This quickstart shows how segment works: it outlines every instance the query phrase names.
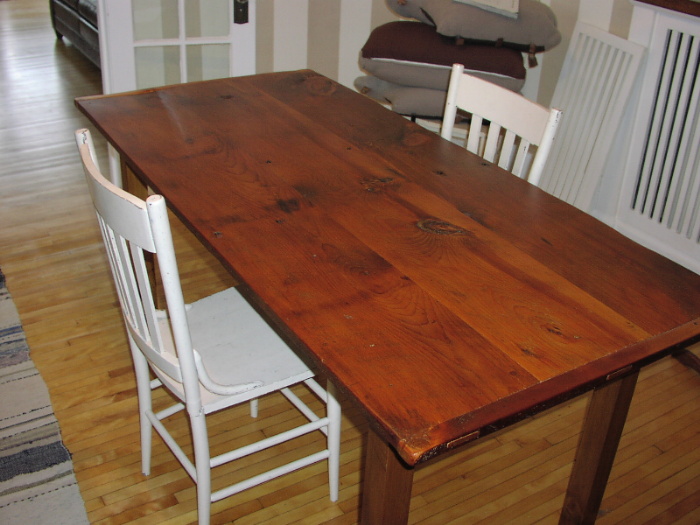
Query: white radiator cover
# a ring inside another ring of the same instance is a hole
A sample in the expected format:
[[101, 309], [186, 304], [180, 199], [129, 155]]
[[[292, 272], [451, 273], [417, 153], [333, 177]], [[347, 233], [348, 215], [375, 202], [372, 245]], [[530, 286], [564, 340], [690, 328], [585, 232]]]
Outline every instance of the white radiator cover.
[[617, 213], [616, 226], [620, 231], [700, 274], [700, 18], [684, 15], [642, 4], [636, 4], [631, 35], [643, 35], [648, 38], [648, 58], [634, 124], [631, 131], [630, 148]]

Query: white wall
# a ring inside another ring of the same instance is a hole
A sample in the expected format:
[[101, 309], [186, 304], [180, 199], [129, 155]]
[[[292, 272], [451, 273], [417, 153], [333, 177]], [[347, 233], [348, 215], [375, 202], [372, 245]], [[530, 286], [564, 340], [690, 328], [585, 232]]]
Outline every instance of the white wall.
[[[259, 72], [293, 68], [297, 65], [314, 69], [351, 87], [354, 79], [362, 74], [358, 66], [359, 52], [373, 28], [398, 18], [387, 7], [384, 0], [258, 0], [257, 31], [257, 64]], [[546, 105], [550, 101], [575, 23], [579, 18], [595, 26], [623, 37], [627, 37], [632, 13], [632, 6], [629, 0], [541, 0], [554, 10], [562, 37], [562, 44], [538, 57], [540, 65], [528, 71], [528, 77], [523, 94]]]
[[[359, 52], [373, 29], [398, 17], [388, 9], [384, 0], [251, 0], [251, 5], [255, 5], [254, 29], [256, 34], [254, 55], [255, 70], [260, 73], [272, 71], [311, 68], [352, 88], [354, 79], [363, 74], [358, 65]], [[524, 95], [546, 105], [550, 101], [576, 20], [581, 19], [598, 27], [624, 37], [628, 34], [632, 11], [630, 0], [540, 0], [551, 6], [557, 18], [563, 41], [559, 46], [538, 56], [539, 66], [528, 70], [528, 78], [523, 91]], [[138, 5], [148, 7], [147, 11], [161, 12], [162, 18], [147, 19], [140, 15], [135, 17], [135, 33], [162, 31], [173, 12], [171, 0], [138, 0]], [[101, 0], [101, 10], [111, 9], [117, 15], [128, 19], [131, 15], [122, 12], [112, 0]], [[124, 23], [119, 22], [112, 38], [123, 41]], [[168, 64], [162, 64], [161, 69], [168, 68]]]
[[562, 43], [555, 48], [540, 55], [539, 60], [540, 64], [537, 69], [528, 71], [528, 79], [523, 90], [524, 95], [547, 106], [551, 100], [554, 90], [575, 24], [579, 19], [594, 26], [627, 39], [632, 13], [632, 3], [628, 0], [541, 0], [551, 7], [557, 19], [559, 29], [562, 36]]

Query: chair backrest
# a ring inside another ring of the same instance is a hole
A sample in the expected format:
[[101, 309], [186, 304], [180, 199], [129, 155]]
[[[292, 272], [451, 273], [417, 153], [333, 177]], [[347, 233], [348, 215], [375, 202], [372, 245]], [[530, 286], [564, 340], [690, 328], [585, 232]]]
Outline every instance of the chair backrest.
[[[472, 115], [466, 140], [466, 147], [470, 152], [478, 154], [490, 162], [497, 162], [499, 166], [536, 185], [538, 184], [541, 172], [554, 138], [561, 115], [559, 109], [549, 109], [527, 99], [519, 94], [481, 79], [465, 73], [463, 65], [455, 64], [452, 68], [441, 132], [441, 137], [451, 140], [458, 109]], [[489, 121], [485, 143], [481, 140], [483, 120]], [[534, 156], [531, 150], [535, 148]]]
[[622, 119], [626, 104], [630, 98], [645, 50], [639, 45], [578, 21], [573, 33], [553, 96], [552, 105], [562, 109], [566, 116], [558, 132], [543, 171], [540, 188], [585, 211], [589, 212], [610, 151]]
[[[82, 128], [75, 135], [90, 192], [95, 208], [132, 347], [136, 346], [149, 362], [157, 376], [163, 374], [184, 385], [188, 409], [201, 403], [197, 370], [173, 246], [165, 199], [159, 195], [154, 195], [143, 201], [112, 184], [99, 171], [94, 161], [95, 155], [89, 131]], [[167, 304], [167, 313], [156, 308], [153, 296], [153, 287], [144, 252], [156, 253]]]

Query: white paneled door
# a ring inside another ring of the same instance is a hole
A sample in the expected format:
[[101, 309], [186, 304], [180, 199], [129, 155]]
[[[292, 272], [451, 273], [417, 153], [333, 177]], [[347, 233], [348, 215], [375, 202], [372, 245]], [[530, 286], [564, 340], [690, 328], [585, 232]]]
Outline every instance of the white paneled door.
[[170, 84], [250, 74], [255, 73], [256, 55], [255, 22], [256, 0], [99, 0], [100, 43], [102, 56], [103, 92], [113, 93]]

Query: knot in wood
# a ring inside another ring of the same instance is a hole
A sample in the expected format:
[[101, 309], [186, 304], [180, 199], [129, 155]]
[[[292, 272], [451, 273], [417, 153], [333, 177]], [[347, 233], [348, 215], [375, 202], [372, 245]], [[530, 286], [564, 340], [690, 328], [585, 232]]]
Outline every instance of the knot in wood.
[[306, 86], [309, 92], [318, 95], [328, 96], [333, 94], [337, 89], [337, 85], [330, 80], [326, 78], [322, 77], [313, 76], [305, 79]]
[[405, 135], [402, 139], [402, 144], [406, 146], [412, 147], [416, 147], [425, 144], [429, 139], [429, 135], [427, 135], [427, 132], [419, 131], [421, 132], [410, 132]]
[[466, 234], [465, 230], [455, 225], [438, 219], [430, 218], [428, 219], [423, 219], [417, 222], [418, 228], [429, 233], [433, 233], [443, 235], [455, 235]]
[[381, 188], [389, 184], [394, 180], [393, 177], [385, 177], [381, 178], [364, 179], [361, 183], [365, 190], [371, 192], [375, 192], [380, 191]]

